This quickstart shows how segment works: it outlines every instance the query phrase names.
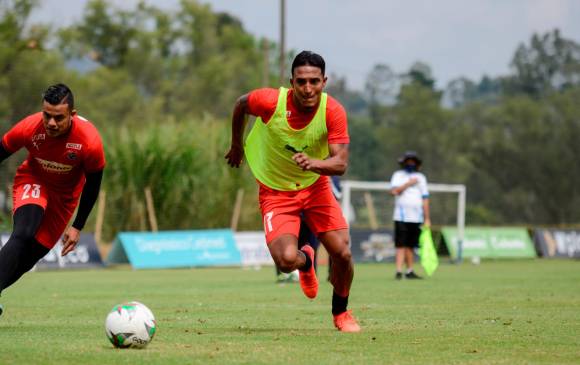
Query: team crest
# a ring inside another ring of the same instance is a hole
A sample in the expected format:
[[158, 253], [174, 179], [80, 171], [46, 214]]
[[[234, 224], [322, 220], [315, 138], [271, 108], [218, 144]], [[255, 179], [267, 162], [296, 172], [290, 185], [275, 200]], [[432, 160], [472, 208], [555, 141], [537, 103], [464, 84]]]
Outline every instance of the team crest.
[[67, 158], [70, 160], [76, 160], [78, 156], [76, 152], [72, 151], [68, 151], [67, 154]]

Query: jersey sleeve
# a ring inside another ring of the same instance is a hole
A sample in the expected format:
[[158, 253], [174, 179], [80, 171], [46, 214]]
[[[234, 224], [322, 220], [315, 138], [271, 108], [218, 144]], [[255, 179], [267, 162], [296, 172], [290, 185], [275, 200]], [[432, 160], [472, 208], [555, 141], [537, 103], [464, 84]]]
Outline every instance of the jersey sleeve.
[[7, 152], [13, 153], [24, 147], [25, 144], [29, 121], [28, 118], [22, 120], [15, 125], [4, 135], [2, 139], [2, 143]]
[[101, 139], [99, 135], [97, 134], [91, 143], [86, 157], [84, 163], [84, 169], [85, 173], [92, 173], [100, 171], [104, 169], [106, 163], [105, 158], [103, 144]]
[[423, 199], [429, 198], [429, 193], [427, 185], [427, 180], [426, 178], [422, 173], [421, 176], [419, 180], [419, 188]]
[[348, 131], [347, 115], [343, 106], [335, 99], [328, 95], [326, 115], [326, 119], [328, 135], [328, 144], [349, 144], [350, 142]]
[[278, 101], [279, 90], [270, 88], [263, 88], [261, 89], [257, 89], [249, 93], [248, 98], [248, 106], [249, 114], [256, 116], [261, 118], [264, 123], [268, 122], [274, 113], [276, 109]]

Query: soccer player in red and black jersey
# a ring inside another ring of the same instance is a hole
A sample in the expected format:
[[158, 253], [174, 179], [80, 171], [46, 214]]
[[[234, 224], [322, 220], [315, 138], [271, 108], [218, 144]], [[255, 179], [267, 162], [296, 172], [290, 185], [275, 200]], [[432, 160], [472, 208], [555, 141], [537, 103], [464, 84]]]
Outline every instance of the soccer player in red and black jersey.
[[[322, 57], [314, 52], [304, 51], [296, 56], [292, 64], [291, 88], [269, 89], [258, 89], [240, 97], [235, 106], [232, 119], [232, 137], [231, 146], [226, 156], [228, 164], [233, 167], [239, 167], [244, 156], [259, 184], [259, 200], [263, 218], [267, 244], [273, 259], [282, 272], [291, 272], [298, 269], [300, 284], [305, 295], [309, 298], [317, 297], [318, 283], [313, 265], [314, 251], [309, 244], [298, 250], [298, 240], [301, 216], [326, 248], [333, 262], [330, 280], [333, 287], [332, 307], [333, 321], [337, 329], [343, 332], [360, 332], [360, 326], [347, 308], [354, 269], [349, 243], [348, 225], [344, 218], [340, 207], [332, 192], [329, 176], [345, 174], [348, 163], [348, 148], [349, 140], [346, 112], [339, 102], [323, 92], [327, 79], [325, 75], [325, 63]], [[244, 145], [243, 136], [247, 114], [258, 117]]]
[[[58, 241], [62, 237], [63, 246], [61, 255], [65, 256], [74, 249], [79, 240], [80, 234], [99, 193], [105, 162], [103, 146], [100, 135], [92, 123], [78, 115], [74, 107], [74, 97], [72, 92], [65, 84], [57, 84], [49, 87], [43, 95], [42, 110], [23, 119], [4, 135], [0, 144], [0, 162], [22, 148], [28, 149], [28, 157], [17, 169], [13, 187], [13, 230], [9, 239], [0, 251], [0, 294], [34, 266]], [[78, 204], [78, 209], [76, 217], [70, 228], [66, 228]], [[0, 316], [3, 309], [0, 305]]]

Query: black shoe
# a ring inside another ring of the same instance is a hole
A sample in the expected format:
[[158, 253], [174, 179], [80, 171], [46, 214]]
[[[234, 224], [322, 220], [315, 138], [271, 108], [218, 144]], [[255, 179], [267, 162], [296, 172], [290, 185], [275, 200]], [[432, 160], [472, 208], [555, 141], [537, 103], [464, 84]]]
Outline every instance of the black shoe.
[[3, 307], [0, 303], [0, 317], [2, 315], [3, 311]]
[[396, 281], [397, 280], [401, 280], [403, 277], [402, 273], [401, 272], [397, 272], [395, 276]]
[[406, 279], [423, 279], [423, 278], [419, 276], [413, 271], [410, 272], [405, 275]]

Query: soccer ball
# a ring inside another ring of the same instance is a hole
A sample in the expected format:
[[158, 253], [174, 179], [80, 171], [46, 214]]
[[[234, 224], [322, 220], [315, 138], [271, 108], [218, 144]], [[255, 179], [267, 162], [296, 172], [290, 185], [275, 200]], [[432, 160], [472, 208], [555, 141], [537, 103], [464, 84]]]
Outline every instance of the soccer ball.
[[105, 322], [106, 335], [112, 344], [118, 348], [144, 348], [150, 343], [154, 336], [156, 331], [156, 322], [153, 313], [143, 303], [133, 301], [114, 306], [108, 315]]

